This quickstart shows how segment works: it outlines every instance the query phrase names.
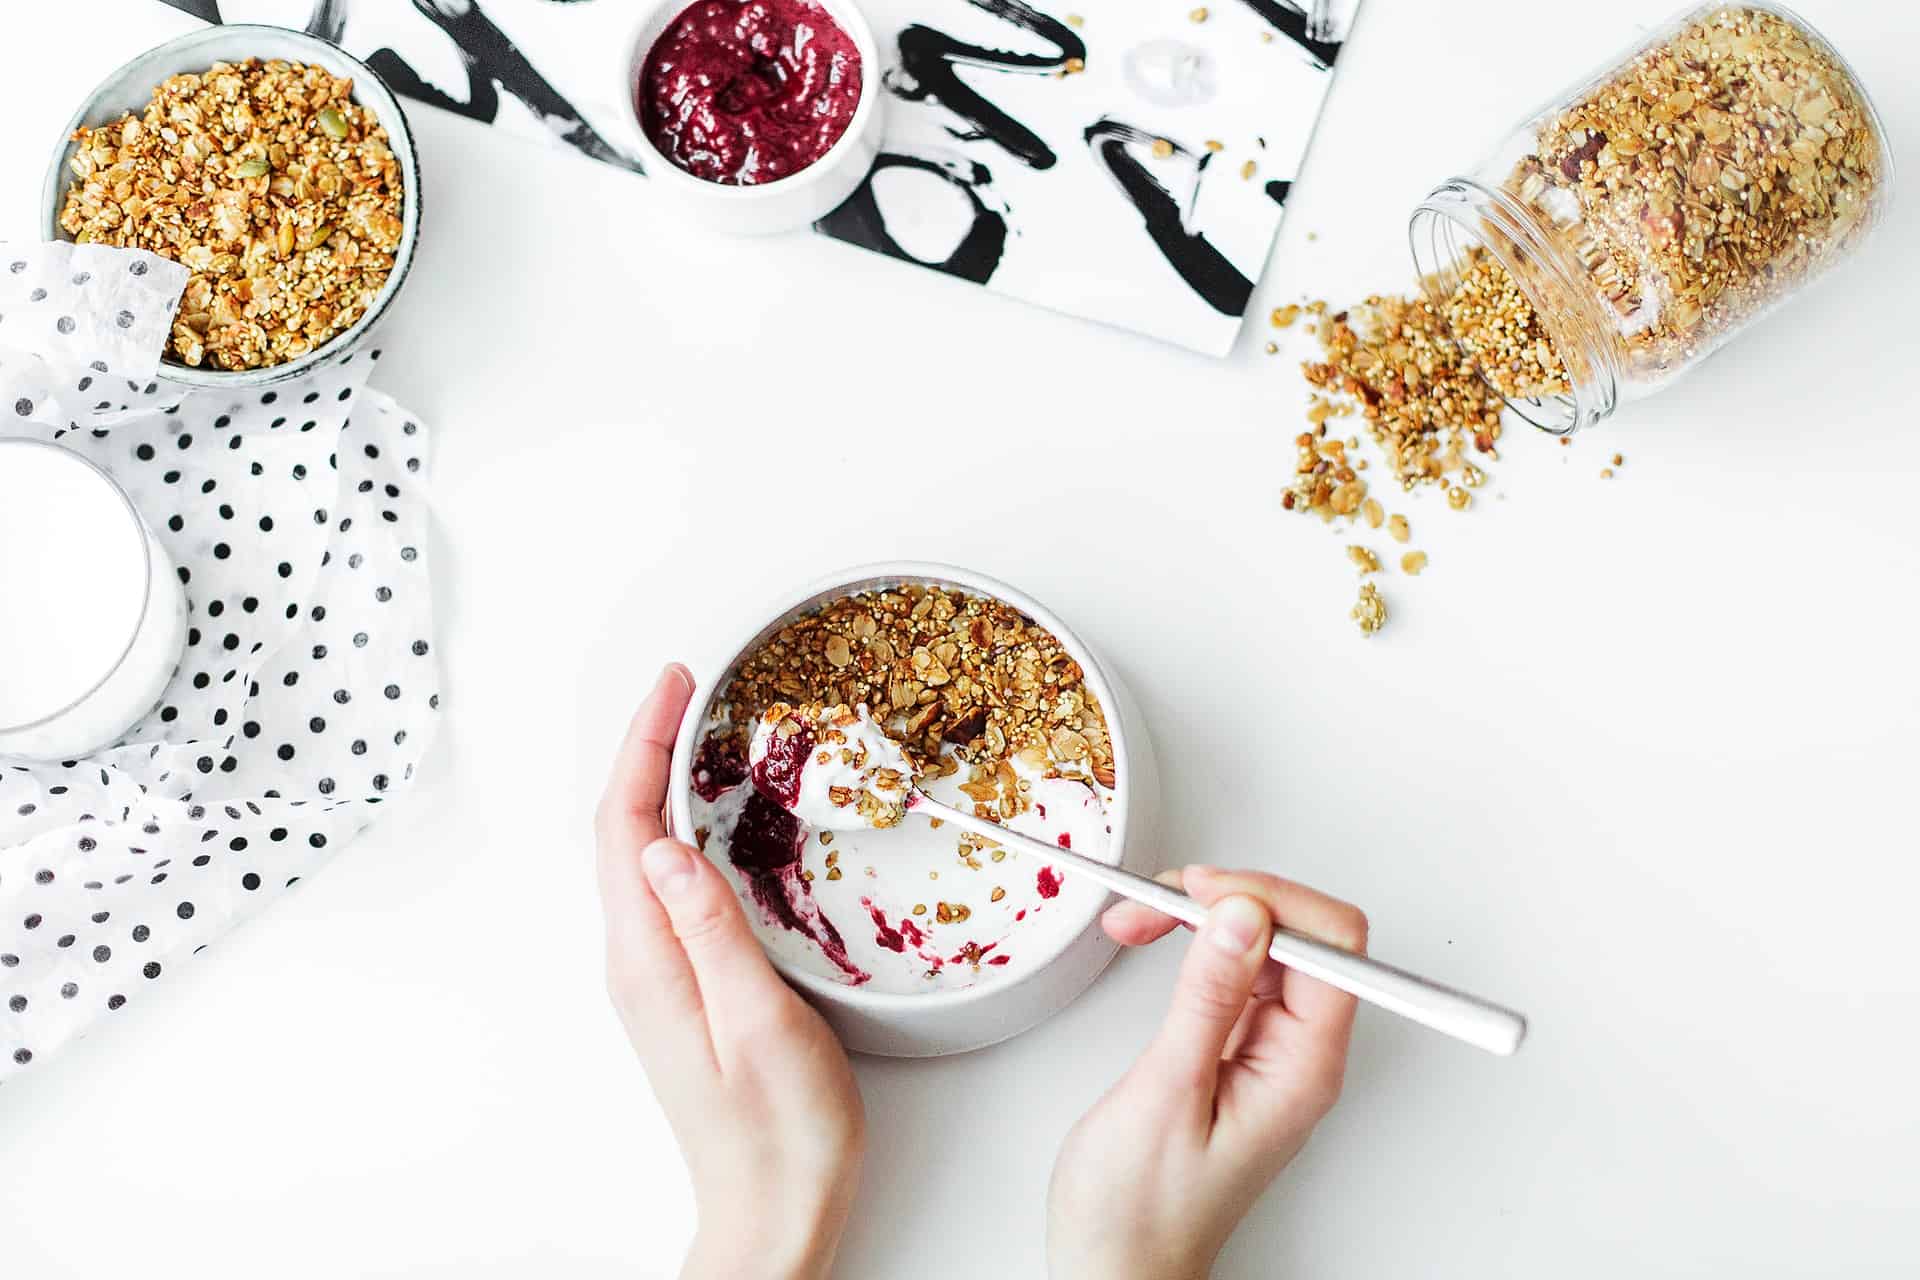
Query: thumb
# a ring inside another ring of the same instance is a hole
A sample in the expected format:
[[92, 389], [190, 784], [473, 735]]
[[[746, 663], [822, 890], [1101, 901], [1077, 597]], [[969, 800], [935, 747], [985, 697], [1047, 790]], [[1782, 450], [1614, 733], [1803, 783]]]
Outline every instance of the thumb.
[[1211, 1109], [1218, 1068], [1230, 1036], [1251, 997], [1253, 986], [1264, 965], [1273, 923], [1266, 907], [1250, 896], [1235, 894], [1221, 899], [1213, 905], [1185, 955], [1166, 1018], [1143, 1064], [1162, 1087], [1174, 1090]]

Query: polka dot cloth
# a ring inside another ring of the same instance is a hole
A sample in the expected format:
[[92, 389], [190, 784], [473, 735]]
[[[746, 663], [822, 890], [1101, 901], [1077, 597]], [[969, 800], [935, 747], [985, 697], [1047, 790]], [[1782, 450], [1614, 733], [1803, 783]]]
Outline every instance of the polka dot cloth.
[[[189, 605], [187, 649], [161, 701], [120, 743], [82, 760], [35, 765], [0, 755], [0, 1079], [37, 1064], [320, 865], [408, 787], [438, 719], [439, 677], [431, 621], [424, 493], [427, 429], [365, 382], [379, 353], [369, 350], [270, 389], [190, 392], [154, 382], [162, 340], [185, 273], [149, 254], [52, 244], [0, 248], [0, 417], [0, 433], [60, 441], [115, 475], [179, 565]], [[147, 336], [143, 357], [120, 339], [132, 330]], [[103, 282], [115, 272], [139, 284]]]

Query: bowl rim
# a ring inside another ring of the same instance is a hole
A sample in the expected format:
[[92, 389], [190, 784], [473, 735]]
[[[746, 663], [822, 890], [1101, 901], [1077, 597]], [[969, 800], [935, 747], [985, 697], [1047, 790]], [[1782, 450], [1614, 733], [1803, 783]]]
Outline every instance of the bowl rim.
[[803, 0], [821, 9], [852, 38], [861, 59], [861, 90], [855, 113], [838, 139], [817, 159], [799, 171], [770, 182], [745, 185], [712, 182], [687, 172], [656, 146], [646, 130], [637, 99], [639, 81], [647, 56], [673, 20], [700, 0], [658, 0], [644, 8], [626, 40], [626, 56], [620, 59], [622, 82], [617, 88], [622, 120], [642, 152], [646, 177], [659, 179], [681, 191], [745, 206], [786, 197], [824, 181], [859, 143], [877, 111], [882, 87], [875, 69], [880, 67], [878, 47], [870, 22], [854, 0]]
[[[385, 314], [411, 270], [420, 227], [421, 185], [415, 137], [397, 96], [379, 75], [358, 58], [338, 46], [300, 30], [255, 22], [207, 25], [151, 47], [120, 65], [88, 91], [57, 141], [43, 186], [44, 233], [50, 241], [74, 243], [58, 223], [65, 199], [75, 132], [101, 113], [100, 101], [112, 88], [139, 77], [152, 64], [204, 45], [222, 44], [234, 38], [273, 38], [303, 47], [335, 74], [341, 73], [327, 62], [343, 62], [352, 68], [353, 101], [373, 111], [386, 132], [403, 177], [402, 235], [388, 279], [355, 325], [293, 361], [256, 369], [226, 370], [190, 367], [169, 359], [163, 350], [156, 376], [162, 382], [197, 389], [255, 389], [291, 380], [353, 353]], [[208, 61], [233, 61], [234, 57], [213, 52]], [[148, 88], [150, 93], [166, 76], [152, 76]]]
[[[746, 652], [776, 630], [835, 597], [900, 585], [939, 585], [991, 598], [1015, 608], [1051, 633], [1082, 668], [1084, 679], [1100, 703], [1113, 748], [1116, 783], [1111, 809], [1113, 839], [1110, 845], [1115, 865], [1124, 864], [1133, 782], [1133, 763], [1116, 690], [1099, 660], [1056, 614], [1026, 593], [990, 576], [947, 563], [903, 560], [864, 564], [818, 578], [801, 592], [784, 595], [775, 608], [759, 616], [769, 619], [737, 646], [709, 678], [698, 681], [675, 738], [669, 787], [669, 819], [674, 832], [692, 831], [690, 769], [695, 748], [706, 725], [706, 711]], [[1109, 892], [1059, 942], [1019, 975], [955, 990], [914, 993], [882, 992], [845, 984], [788, 965], [762, 944], [762, 951], [786, 981], [823, 1000], [876, 1013], [922, 1011], [961, 1006], [999, 998], [1047, 974], [1051, 965], [1097, 922], [1114, 898]]]

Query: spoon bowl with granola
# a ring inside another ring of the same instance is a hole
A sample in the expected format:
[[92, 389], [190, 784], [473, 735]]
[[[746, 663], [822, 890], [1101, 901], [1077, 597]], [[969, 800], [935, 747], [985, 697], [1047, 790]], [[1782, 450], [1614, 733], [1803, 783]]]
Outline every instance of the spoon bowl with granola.
[[[1134, 706], [1090, 651], [1043, 605], [994, 580], [947, 566], [901, 562], [850, 570], [768, 608], [714, 677], [697, 690], [677, 743], [668, 817], [676, 833], [698, 845], [734, 886], [761, 943], [782, 975], [818, 1005], [851, 1048], [898, 1057], [958, 1052], [1007, 1038], [1059, 1010], [1089, 984], [1116, 951], [1097, 923], [1110, 897], [1102, 887], [1008, 853], [1006, 843], [948, 820], [904, 822], [907, 783], [959, 811], [1082, 852], [1104, 864], [1137, 868], [1153, 840], [1157, 788], [1153, 757]], [[807, 776], [753, 745], [755, 730], [780, 703], [776, 724], [808, 711], [841, 722], [819, 725], [847, 776]], [[765, 787], [790, 789], [799, 817], [753, 784], [757, 767]], [[858, 784], [866, 801], [834, 789]]]

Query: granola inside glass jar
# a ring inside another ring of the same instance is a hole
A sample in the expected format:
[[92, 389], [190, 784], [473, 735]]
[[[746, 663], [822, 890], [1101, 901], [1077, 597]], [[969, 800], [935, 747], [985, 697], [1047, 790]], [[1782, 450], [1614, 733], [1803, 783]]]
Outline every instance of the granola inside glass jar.
[[[1608, 416], [1621, 402], [1649, 395], [1700, 362], [1728, 338], [1850, 253], [1885, 215], [1893, 172], [1884, 129], [1862, 85], [1832, 46], [1784, 6], [1762, 2], [1709, 4], [1686, 12], [1525, 121], [1472, 173], [1443, 183], [1416, 210], [1409, 229], [1413, 253], [1430, 297], [1449, 312], [1455, 337], [1517, 412], [1538, 426], [1563, 434]], [[1508, 304], [1516, 287], [1532, 308], [1524, 333], [1510, 319], [1529, 310]]]

